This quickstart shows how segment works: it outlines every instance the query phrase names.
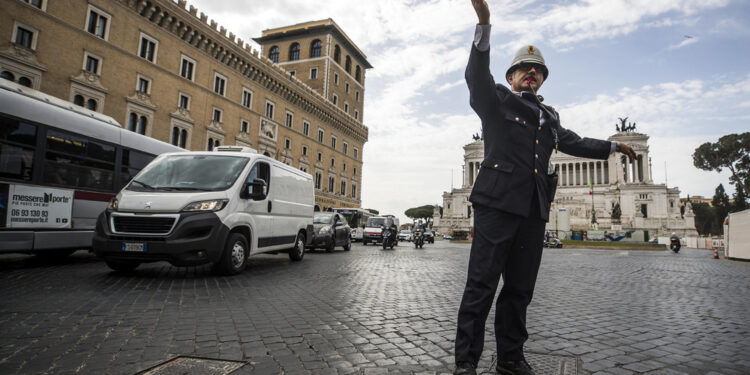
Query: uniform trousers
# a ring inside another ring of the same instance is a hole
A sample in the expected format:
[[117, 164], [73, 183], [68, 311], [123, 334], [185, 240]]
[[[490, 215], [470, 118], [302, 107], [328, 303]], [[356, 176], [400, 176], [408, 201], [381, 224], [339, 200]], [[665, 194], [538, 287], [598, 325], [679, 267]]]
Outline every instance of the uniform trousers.
[[481, 206], [474, 206], [474, 235], [470, 254], [467, 281], [459, 310], [455, 346], [455, 363], [467, 362], [476, 366], [483, 351], [486, 320], [492, 305], [501, 276], [503, 280], [503, 285], [497, 300], [494, 325], [497, 344], [498, 360], [509, 361], [524, 359], [523, 346], [528, 337], [526, 326], [526, 309], [531, 300], [541, 259], [545, 222], [539, 215], [540, 210], [536, 192], [530, 208], [530, 215], [526, 218], [489, 207]]

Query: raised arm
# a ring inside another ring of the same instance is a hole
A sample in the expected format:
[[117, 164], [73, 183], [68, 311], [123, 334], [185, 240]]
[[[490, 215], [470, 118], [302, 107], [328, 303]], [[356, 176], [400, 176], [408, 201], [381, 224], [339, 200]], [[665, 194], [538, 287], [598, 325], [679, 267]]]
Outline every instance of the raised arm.
[[489, 22], [490, 14], [486, 1], [482, 0], [472, 0], [472, 4], [478, 17], [478, 24], [476, 28], [475, 42], [472, 45], [469, 61], [466, 69], [465, 76], [470, 93], [470, 105], [484, 122], [488, 113], [496, 107], [499, 102], [499, 98], [495, 82], [489, 70], [489, 37], [490, 27]]

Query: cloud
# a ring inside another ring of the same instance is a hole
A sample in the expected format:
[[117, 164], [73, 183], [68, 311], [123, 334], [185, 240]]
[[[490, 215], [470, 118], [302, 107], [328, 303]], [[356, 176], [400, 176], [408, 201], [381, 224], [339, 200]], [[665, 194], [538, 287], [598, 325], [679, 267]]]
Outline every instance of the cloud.
[[531, 7], [524, 9], [518, 14], [509, 15], [498, 28], [497, 33], [515, 36], [503, 47], [512, 51], [524, 44], [536, 43], [542, 41], [555, 48], [566, 49], [569, 45], [591, 40], [610, 39], [630, 34], [644, 27], [667, 27], [676, 23], [695, 22], [693, 15], [709, 10], [724, 7], [728, 4], [729, 0], [715, 0], [709, 1], [693, 0], [663, 1], [655, 0], [638, 0], [634, 1], [618, 0], [602, 1], [586, 0], [577, 2], [549, 6], [547, 10]]
[[461, 79], [454, 82], [449, 82], [442, 85], [437, 88], [436, 91], [438, 93], [448, 90], [452, 88], [464, 85], [466, 81], [463, 79]]
[[687, 38], [687, 37], [684, 39], [679, 43], [671, 45], [667, 48], [670, 50], [679, 49], [681, 48], [697, 42], [698, 40], [699, 42], [699, 38], [695, 37], [693, 37]]
[[[601, 94], [585, 101], [568, 104], [559, 108], [563, 125], [583, 136], [605, 138], [613, 134], [618, 117], [629, 117], [628, 122], [636, 122], [637, 131], [650, 135], [650, 153], [654, 166], [654, 182], [663, 183], [668, 179], [670, 187], [677, 186], [682, 187], [682, 194], [709, 195], [720, 182], [729, 190], [734, 191], [728, 184], [728, 174], [702, 171], [692, 165], [692, 153], [703, 142], [714, 142], [722, 135], [746, 131], [748, 118], [746, 97], [750, 94], [750, 73], [734, 83], [718, 85], [700, 80], [690, 80], [679, 82], [668, 82], [636, 88], [623, 88], [613, 94]], [[716, 108], [722, 108], [721, 114], [717, 115]]]

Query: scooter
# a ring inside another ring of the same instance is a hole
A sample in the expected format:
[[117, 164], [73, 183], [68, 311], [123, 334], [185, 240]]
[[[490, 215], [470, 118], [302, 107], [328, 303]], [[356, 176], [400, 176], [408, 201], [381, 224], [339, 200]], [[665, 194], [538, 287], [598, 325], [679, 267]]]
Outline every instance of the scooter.
[[389, 227], [387, 228], [383, 228], [382, 230], [383, 244], [383, 250], [386, 250], [389, 246], [392, 250], [397, 243], [397, 241], [395, 231], [394, 231]]
[[413, 243], [414, 241], [415, 248], [423, 248], [424, 243], [425, 241], [423, 232], [419, 231], [417, 231], [414, 236]]
[[679, 238], [675, 237], [672, 237], [670, 240], [670, 248], [674, 253], [678, 253], [681, 247], [680, 241]]

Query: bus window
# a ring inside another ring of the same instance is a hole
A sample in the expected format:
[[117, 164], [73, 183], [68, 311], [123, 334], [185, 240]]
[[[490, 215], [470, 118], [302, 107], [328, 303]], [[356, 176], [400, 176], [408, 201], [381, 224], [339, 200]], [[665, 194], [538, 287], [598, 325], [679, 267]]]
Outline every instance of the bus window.
[[121, 189], [125, 185], [142, 169], [155, 158], [155, 156], [145, 153], [127, 149], [123, 149], [122, 156], [121, 180], [119, 185], [117, 186], [117, 190]]
[[46, 143], [47, 149], [44, 166], [44, 178], [43, 182], [67, 187], [113, 191], [115, 147], [83, 137], [50, 129], [47, 133]]
[[29, 124], [20, 122], [16, 120], [4, 117], [0, 117], [0, 177], [26, 181], [31, 181], [33, 174], [33, 164], [34, 148], [36, 141], [37, 127]]

